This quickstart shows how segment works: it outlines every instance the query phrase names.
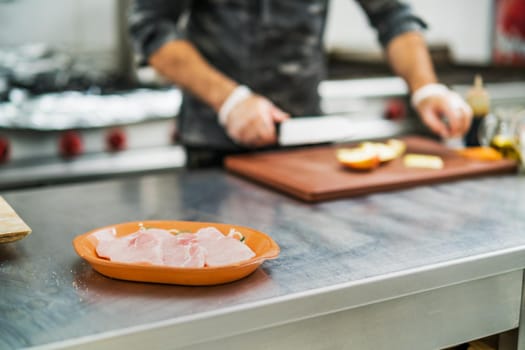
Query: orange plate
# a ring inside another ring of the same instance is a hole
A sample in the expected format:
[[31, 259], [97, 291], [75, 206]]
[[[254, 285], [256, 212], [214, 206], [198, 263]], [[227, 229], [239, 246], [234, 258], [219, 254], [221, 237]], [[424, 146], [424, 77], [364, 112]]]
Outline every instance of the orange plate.
[[[73, 241], [74, 248], [78, 255], [90, 263], [93, 269], [108, 277], [133, 281], [162, 283], [186, 285], [212, 285], [230, 282], [244, 277], [255, 271], [266, 259], [275, 259], [279, 254], [280, 248], [268, 235], [247, 227], [218, 223], [175, 221], [144, 221], [117, 224], [93, 230], [76, 237]], [[217, 267], [191, 268], [159, 266], [143, 263], [127, 263], [113, 262], [97, 256], [96, 251], [97, 239], [92, 234], [99, 231], [108, 230], [115, 230], [118, 238], [138, 231], [140, 222], [146, 227], [165, 229], [177, 229], [183, 231], [195, 232], [201, 228], [213, 226], [226, 235], [232, 227], [242, 233], [246, 238], [245, 242], [256, 254], [254, 258], [234, 264]]]

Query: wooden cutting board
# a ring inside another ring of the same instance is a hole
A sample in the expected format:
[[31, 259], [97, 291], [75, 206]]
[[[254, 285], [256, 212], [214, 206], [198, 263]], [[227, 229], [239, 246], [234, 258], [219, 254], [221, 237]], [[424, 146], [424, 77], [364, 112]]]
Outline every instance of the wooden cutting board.
[[0, 243], [4, 243], [11, 242], [21, 239], [25, 237], [31, 233], [30, 227], [22, 220], [5, 200], [0, 196]]
[[368, 172], [358, 172], [342, 167], [335, 157], [335, 150], [343, 145], [319, 146], [315, 147], [291, 150], [272, 151], [261, 153], [230, 156], [226, 158], [225, 165], [228, 170], [281, 191], [308, 202], [313, 202], [331, 199], [356, 196], [377, 192], [395, 190], [419, 185], [436, 183], [484, 175], [515, 172], [517, 168], [516, 162], [510, 160], [488, 161], [479, 161], [465, 158], [436, 141], [418, 136], [411, 136], [403, 138], [407, 146], [407, 153], [419, 153], [440, 156], [444, 162], [444, 168], [439, 170], [407, 168], [403, 165], [402, 158], [396, 159]]

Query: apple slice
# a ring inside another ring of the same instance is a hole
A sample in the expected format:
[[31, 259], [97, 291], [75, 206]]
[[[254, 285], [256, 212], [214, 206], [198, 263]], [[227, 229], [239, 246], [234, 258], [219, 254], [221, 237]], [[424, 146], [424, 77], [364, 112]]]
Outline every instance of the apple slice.
[[397, 157], [397, 153], [395, 149], [384, 143], [374, 142], [365, 142], [361, 144], [361, 147], [366, 148], [367, 148], [374, 150], [378, 155], [381, 163], [382, 162], [386, 162], [394, 159]]
[[356, 169], [372, 169], [376, 167], [381, 163], [387, 162], [399, 157], [405, 152], [406, 146], [403, 141], [395, 139], [389, 139], [386, 143], [378, 142], [362, 142], [358, 147], [350, 148], [342, 148], [337, 151], [337, 159], [344, 165]]
[[432, 155], [416, 154], [408, 154], [404, 156], [403, 161], [405, 167], [410, 168], [416, 168], [437, 169], [441, 169], [444, 167], [444, 163], [441, 157]]
[[393, 149], [395, 150], [396, 156], [397, 157], [399, 157], [404, 154], [406, 150], [406, 146], [405, 142], [398, 139], [390, 139], [385, 143]]
[[401, 156], [405, 152], [406, 146], [404, 142], [400, 140], [394, 139], [389, 139], [386, 143], [378, 142], [364, 142], [360, 144], [361, 147], [372, 148], [378, 153], [381, 162], [385, 162], [390, 161]]
[[379, 166], [380, 162], [380, 158], [378, 154], [374, 148], [368, 147], [357, 147], [353, 148], [344, 148], [337, 150], [336, 156], [339, 162], [345, 166], [353, 169], [364, 170], [370, 170], [375, 168]]

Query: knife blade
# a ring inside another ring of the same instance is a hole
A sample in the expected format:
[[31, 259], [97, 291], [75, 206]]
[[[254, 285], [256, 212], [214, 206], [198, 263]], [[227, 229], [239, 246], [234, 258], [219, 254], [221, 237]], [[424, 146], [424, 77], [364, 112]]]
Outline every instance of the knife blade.
[[352, 137], [355, 133], [352, 129], [352, 122], [347, 118], [340, 116], [312, 116], [310, 117], [299, 117], [287, 119], [278, 125], [278, 143], [282, 146], [292, 146], [334, 142], [343, 140]]
[[358, 140], [375, 139], [391, 137], [402, 134], [407, 128], [406, 124], [384, 119], [380, 116], [376, 115], [362, 115], [358, 118], [344, 115], [330, 115], [328, 116], [296, 117], [289, 119], [277, 125], [278, 141], [279, 145], [284, 146], [296, 146], [327, 143], [339, 143], [352, 142]]

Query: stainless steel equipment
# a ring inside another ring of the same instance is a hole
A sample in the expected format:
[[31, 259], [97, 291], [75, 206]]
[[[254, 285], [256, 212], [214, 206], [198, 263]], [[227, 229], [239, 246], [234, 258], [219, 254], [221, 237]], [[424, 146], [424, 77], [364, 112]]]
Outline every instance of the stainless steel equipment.
[[[24, 96], [11, 96], [15, 102], [0, 104], [0, 188], [16, 187], [156, 170], [166, 170], [184, 166], [185, 154], [176, 140], [175, 116], [180, 105], [180, 92], [173, 88], [161, 90], [133, 90], [126, 93], [98, 94], [75, 92], [52, 93], [31, 98]], [[323, 112], [329, 116], [328, 123], [337, 115], [344, 125], [348, 125], [350, 133], [345, 140], [385, 137], [408, 132], [418, 125], [408, 119], [409, 110], [405, 102], [407, 89], [399, 78], [383, 78], [361, 80], [327, 81], [320, 85]], [[292, 135], [293, 142], [286, 145], [333, 141], [339, 140], [330, 135], [331, 131], [320, 140], [320, 128], [307, 128], [308, 133], [299, 127], [299, 134]], [[341, 128], [335, 128], [338, 134]]]
[[5, 187], [28, 185], [141, 171], [166, 169], [183, 166], [185, 159], [181, 147], [176, 145], [176, 131], [174, 119], [178, 112], [182, 96], [177, 88], [160, 90], [134, 90], [126, 93], [97, 95], [74, 91], [41, 95], [36, 97], [6, 102], [0, 105], [0, 184]]
[[[329, 349], [440, 349], [520, 326], [521, 337], [525, 336], [522, 291], [525, 262], [525, 208], [525, 179], [516, 175], [462, 181], [315, 205], [306, 205], [218, 170], [190, 170], [164, 174], [2, 193], [6, 199], [34, 231], [29, 237], [13, 245], [0, 245], [0, 313], [3, 322], [0, 328], [0, 348], [107, 349]], [[282, 248], [278, 260], [267, 261], [253, 275], [234, 283], [211, 287], [191, 287], [129, 282], [107, 278], [97, 273], [73, 251], [71, 242], [75, 236], [95, 228], [115, 223], [146, 218], [225, 222], [253, 227], [271, 235]], [[524, 338], [519, 348], [525, 349]]]

